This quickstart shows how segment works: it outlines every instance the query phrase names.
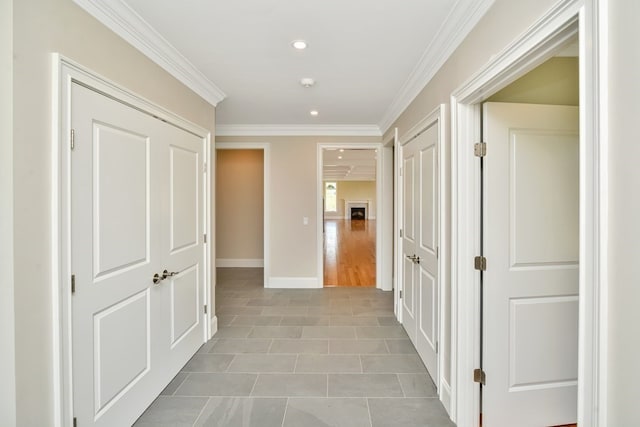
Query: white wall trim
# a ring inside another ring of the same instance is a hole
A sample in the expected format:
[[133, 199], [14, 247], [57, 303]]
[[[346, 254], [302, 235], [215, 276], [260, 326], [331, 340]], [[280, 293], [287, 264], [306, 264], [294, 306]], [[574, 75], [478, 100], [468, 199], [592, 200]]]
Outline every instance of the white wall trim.
[[264, 259], [222, 259], [218, 258], [216, 261], [216, 267], [229, 268], [264, 268]]
[[266, 288], [294, 289], [303, 289], [322, 288], [324, 284], [315, 277], [270, 277], [268, 284]]
[[216, 129], [216, 136], [382, 136], [380, 128], [376, 125], [296, 125], [292, 124], [272, 125], [253, 125], [249, 124], [243, 125], [225, 124], [227, 125], [218, 125]]
[[[380, 152], [382, 148], [382, 143], [317, 143], [317, 205], [316, 209], [317, 217], [317, 267], [318, 281], [321, 287], [324, 285], [324, 269], [323, 228], [323, 195], [324, 191], [323, 170], [323, 149], [376, 149]], [[392, 290], [392, 284], [381, 280], [382, 274], [382, 258], [383, 254], [382, 245], [382, 223], [384, 219], [382, 215], [383, 194], [382, 193], [382, 155], [376, 156], [376, 210], [375, 217], [382, 220], [376, 221], [376, 288], [388, 291]]]
[[492, 5], [494, 0], [462, 0], [457, 2], [438, 31], [436, 37], [426, 50], [379, 123], [380, 130], [385, 133], [424, 88], [465, 38], [477, 24]]
[[551, 56], [553, 51], [578, 32], [580, 40], [581, 119], [580, 144], [581, 173], [580, 180], [580, 286], [578, 424], [584, 427], [606, 425], [606, 340], [607, 324], [606, 313], [607, 279], [606, 275], [607, 143], [606, 122], [607, 112], [605, 79], [606, 75], [606, 48], [604, 44], [601, 10], [602, 0], [562, 0], [467, 82], [451, 95], [452, 118], [452, 210], [452, 296], [454, 300], [452, 333], [453, 359], [456, 375], [453, 392], [454, 420], [459, 427], [476, 426], [479, 413], [479, 386], [472, 382], [471, 371], [478, 366], [480, 350], [479, 340], [480, 316], [479, 274], [473, 270], [471, 259], [479, 250], [480, 214], [479, 162], [473, 156], [473, 144], [480, 137], [480, 102]]
[[271, 224], [271, 152], [271, 147], [270, 143], [252, 142], [246, 142], [224, 143], [217, 142], [215, 145], [215, 150], [226, 149], [252, 149], [263, 150], [263, 185], [264, 183], [263, 206], [264, 223], [263, 227], [264, 239], [263, 257], [264, 279], [264, 286], [268, 288], [271, 270], [271, 234], [270, 230]]
[[149, 58], [212, 105], [215, 106], [226, 97], [224, 93], [164, 38], [136, 12], [123, 1], [77, 0], [73, 0], [76, 4]]
[[0, 2], [0, 92], [2, 96], [0, 100], [0, 192], [1, 196], [0, 201], [0, 240], [0, 340], [4, 349], [0, 352], [0, 376], [3, 380], [0, 384], [0, 425], [12, 426], [16, 424], [16, 406], [15, 313], [14, 252], [14, 218], [13, 137], [13, 0]]
[[[55, 53], [51, 55], [52, 65], [52, 109], [51, 202], [52, 206], [51, 225], [52, 328], [53, 373], [54, 426], [71, 426], [73, 415], [72, 364], [71, 360], [72, 344], [70, 285], [71, 266], [70, 207], [70, 148], [68, 142], [68, 136], [70, 132], [70, 107], [71, 85], [76, 82], [100, 92], [202, 138], [204, 149], [208, 150], [207, 144], [210, 139], [210, 132], [145, 99], [67, 58]], [[211, 284], [208, 280], [210, 275], [205, 274], [203, 297], [209, 299]], [[207, 249], [205, 245], [203, 256], [205, 264], [205, 271], [211, 271], [211, 260], [207, 255]], [[203, 322], [203, 343], [209, 334], [209, 322]], [[210, 212], [210, 198], [206, 198], [203, 212]]]

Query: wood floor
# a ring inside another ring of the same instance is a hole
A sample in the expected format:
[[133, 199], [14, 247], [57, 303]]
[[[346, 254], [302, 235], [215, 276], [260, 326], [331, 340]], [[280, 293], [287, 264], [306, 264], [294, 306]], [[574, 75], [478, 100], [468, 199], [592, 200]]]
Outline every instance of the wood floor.
[[376, 225], [375, 220], [325, 220], [324, 245], [324, 286], [356, 286], [375, 287], [376, 281], [376, 245], [375, 241]]

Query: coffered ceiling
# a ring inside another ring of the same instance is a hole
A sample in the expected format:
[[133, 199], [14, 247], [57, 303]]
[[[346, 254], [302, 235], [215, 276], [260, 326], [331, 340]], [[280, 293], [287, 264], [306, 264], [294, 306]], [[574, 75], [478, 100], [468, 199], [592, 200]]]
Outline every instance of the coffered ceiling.
[[[381, 135], [419, 92], [490, 6], [494, 0], [252, 0], [232, 1], [210, 0], [73, 0], [78, 4], [217, 107], [217, 125], [220, 134], [267, 134], [272, 133]], [[305, 40], [309, 46], [303, 50], [294, 49], [291, 44], [294, 40]], [[307, 88], [299, 83], [302, 78], [314, 78], [315, 85]], [[319, 112], [316, 117], [310, 115], [311, 109]]]

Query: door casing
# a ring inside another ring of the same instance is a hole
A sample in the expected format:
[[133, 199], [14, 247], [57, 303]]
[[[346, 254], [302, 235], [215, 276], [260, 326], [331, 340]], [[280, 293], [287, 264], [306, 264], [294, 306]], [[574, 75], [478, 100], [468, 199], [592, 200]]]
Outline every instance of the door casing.
[[607, 398], [606, 389], [607, 337], [606, 303], [607, 299], [606, 259], [607, 223], [606, 178], [607, 174], [606, 103], [599, 101], [606, 98], [606, 35], [597, 17], [606, 9], [607, 0], [562, 0], [526, 32], [496, 56], [451, 96], [452, 168], [452, 255], [452, 364], [454, 371], [453, 420], [461, 427], [478, 426], [480, 412], [480, 386], [473, 382], [473, 370], [480, 365], [480, 274], [474, 268], [472, 260], [480, 251], [480, 165], [473, 153], [473, 144], [480, 140], [481, 102], [549, 58], [566, 41], [578, 34], [580, 42], [580, 260], [578, 424], [582, 426], [606, 425]]
[[[52, 276], [52, 309], [53, 349], [52, 370], [53, 374], [54, 426], [72, 425], [73, 415], [72, 363], [71, 358], [72, 345], [71, 323], [71, 246], [70, 229], [71, 225], [70, 192], [70, 85], [75, 82], [158, 118], [195, 135], [202, 139], [206, 164], [211, 166], [210, 132], [174, 114], [59, 54], [55, 53], [51, 56], [53, 74], [52, 115], [52, 171], [51, 176], [52, 212], [51, 260]], [[205, 268], [205, 280], [203, 284], [204, 302], [213, 312], [211, 286], [212, 282], [211, 265], [212, 250], [210, 184], [212, 174], [210, 166], [203, 176], [203, 192], [205, 200], [202, 207], [204, 218], [204, 233], [210, 238], [204, 246]], [[217, 317], [209, 313], [210, 318], [203, 326], [203, 342], [211, 338], [217, 330]]]

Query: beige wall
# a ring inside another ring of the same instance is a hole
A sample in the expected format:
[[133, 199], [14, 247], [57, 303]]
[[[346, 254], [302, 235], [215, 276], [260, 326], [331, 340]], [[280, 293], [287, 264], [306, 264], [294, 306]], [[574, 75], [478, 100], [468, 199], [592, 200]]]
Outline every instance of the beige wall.
[[[514, 40], [547, 11], [554, 4], [556, 0], [496, 0], [491, 8], [433, 78], [385, 134], [384, 140], [389, 138], [394, 128], [398, 128], [399, 135], [403, 135], [440, 104], [446, 104], [446, 122], [442, 124], [445, 129], [449, 127], [449, 103], [451, 94], [475, 73], [491, 60], [492, 56], [499, 52]], [[443, 374], [446, 380], [451, 383], [451, 323], [450, 319], [451, 307], [451, 291], [450, 274], [447, 274], [444, 296], [445, 313], [444, 338], [441, 346], [445, 359]], [[443, 198], [448, 219], [451, 214], [451, 182], [450, 169], [448, 165], [445, 169], [445, 184], [447, 191]], [[445, 148], [445, 164], [449, 165], [451, 160], [451, 149], [450, 132], [446, 132]], [[449, 221], [445, 235], [446, 247], [451, 249], [451, 231]], [[451, 271], [451, 256], [449, 252], [446, 256], [446, 270]], [[470, 292], [473, 290], [464, 288], [466, 284], [461, 284], [460, 292]]]
[[13, 0], [1, 0], [0, 5], [0, 94], [0, 162], [0, 229], [0, 342], [2, 346], [0, 353], [0, 425], [5, 426], [11, 426], [16, 424], [15, 367], [15, 332], [13, 258], [13, 147], [12, 124], [13, 119], [12, 106], [13, 77], [12, 68], [13, 55], [12, 20]]
[[263, 150], [229, 150], [223, 149], [216, 151], [216, 247], [217, 259], [263, 259], [264, 245], [264, 167], [264, 161]]
[[503, 102], [579, 106], [579, 59], [575, 57], [555, 57], [550, 59], [522, 77], [490, 97], [487, 102]]
[[[271, 202], [270, 223], [271, 277], [317, 278], [317, 215], [317, 143], [381, 142], [377, 137], [285, 137], [269, 136], [267, 137], [216, 137], [216, 142], [258, 142], [270, 144], [271, 170], [270, 188]], [[309, 217], [309, 225], [303, 225], [303, 217]]]
[[51, 100], [51, 52], [58, 52], [189, 120], [213, 132], [215, 112], [211, 106], [76, 6], [69, 0], [32, 0], [14, 2], [14, 132], [15, 232], [15, 273], [17, 416], [19, 426], [47, 427], [54, 424], [53, 398], [52, 309], [51, 220], [51, 149], [52, 145], [51, 124], [52, 119]]
[[640, 50], [638, 46], [640, 31], [637, 20], [640, 15], [640, 3], [636, 0], [609, 1], [609, 27], [610, 31], [609, 48], [609, 184], [609, 233], [608, 247], [609, 301], [608, 390], [609, 396], [608, 427], [637, 425], [640, 418], [640, 406], [638, 402], [640, 378], [640, 366], [638, 362], [640, 351], [640, 335], [637, 330], [640, 323], [640, 264], [637, 259], [640, 252], [640, 169], [637, 164], [640, 157], [640, 110], [637, 103], [640, 98]]
[[330, 218], [336, 217], [343, 218], [345, 214], [344, 212], [345, 200], [352, 201], [361, 201], [370, 200], [368, 216], [374, 220], [376, 217], [376, 181], [337, 181], [337, 212], [326, 212], [325, 217]]

